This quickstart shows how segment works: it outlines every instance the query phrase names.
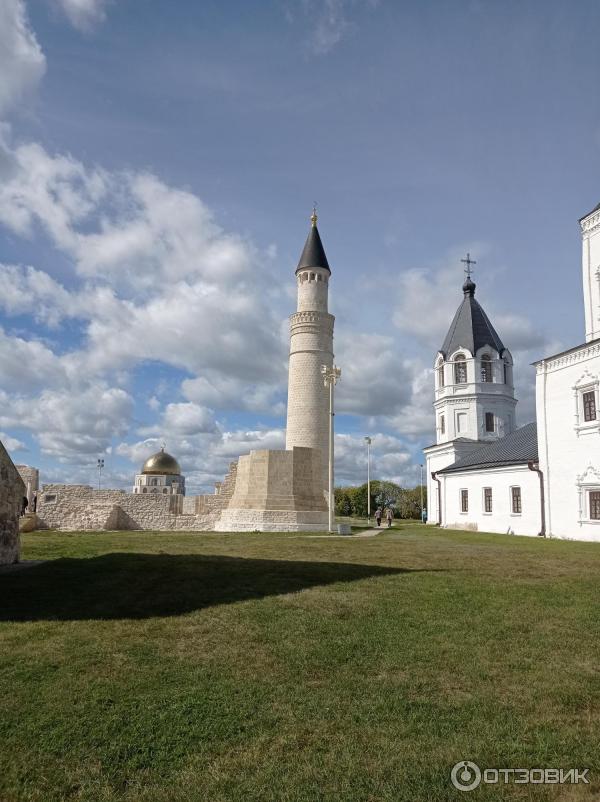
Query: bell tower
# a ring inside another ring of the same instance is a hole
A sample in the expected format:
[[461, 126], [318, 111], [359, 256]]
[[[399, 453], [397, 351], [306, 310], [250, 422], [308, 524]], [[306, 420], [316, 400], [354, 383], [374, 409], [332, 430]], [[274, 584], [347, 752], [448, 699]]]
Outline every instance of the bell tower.
[[455, 315], [443, 344], [435, 359], [435, 392], [436, 440], [438, 444], [461, 438], [479, 441], [494, 441], [514, 432], [516, 402], [513, 383], [513, 360], [480, 304], [475, 298], [476, 285], [471, 278], [471, 265], [475, 264], [468, 253], [465, 260], [467, 277], [462, 288], [464, 297]]

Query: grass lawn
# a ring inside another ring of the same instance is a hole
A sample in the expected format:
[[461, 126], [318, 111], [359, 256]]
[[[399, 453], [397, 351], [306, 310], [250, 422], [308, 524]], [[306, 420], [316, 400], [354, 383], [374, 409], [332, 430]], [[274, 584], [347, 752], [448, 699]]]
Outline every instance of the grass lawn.
[[[0, 574], [0, 801], [52, 802], [56, 800], [191, 802], [376, 802], [424, 802], [439, 800], [598, 800], [600, 786], [600, 545], [436, 530], [415, 523], [365, 539], [320, 538], [285, 535], [159, 534], [145, 533], [24, 535], [23, 558], [47, 560], [36, 567]], [[454, 790], [449, 781], [450, 768], [463, 758], [485, 767], [590, 768], [591, 786], [528, 785], [482, 786], [471, 794]]]

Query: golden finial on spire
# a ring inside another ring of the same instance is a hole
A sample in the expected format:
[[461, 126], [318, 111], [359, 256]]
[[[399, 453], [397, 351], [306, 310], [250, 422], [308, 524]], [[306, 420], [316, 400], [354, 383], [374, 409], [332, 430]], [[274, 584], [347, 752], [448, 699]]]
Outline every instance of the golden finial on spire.
[[315, 202], [314, 201], [313, 208], [311, 218], [310, 218], [312, 226], [315, 227], [317, 223], [317, 210], [316, 212], [317, 207], [317, 203]]

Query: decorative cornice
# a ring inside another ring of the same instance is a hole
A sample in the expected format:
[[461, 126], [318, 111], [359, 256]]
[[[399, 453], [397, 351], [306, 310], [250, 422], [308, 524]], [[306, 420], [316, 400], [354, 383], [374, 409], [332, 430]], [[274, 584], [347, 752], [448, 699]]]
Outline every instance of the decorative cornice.
[[589, 216], [580, 222], [581, 229], [584, 236], [588, 236], [594, 231], [600, 228], [600, 211], [599, 211]]
[[596, 356], [600, 356], [600, 341], [589, 346], [583, 345], [578, 348], [556, 358], [544, 359], [536, 363], [536, 372], [540, 373], [553, 371], [588, 359]]

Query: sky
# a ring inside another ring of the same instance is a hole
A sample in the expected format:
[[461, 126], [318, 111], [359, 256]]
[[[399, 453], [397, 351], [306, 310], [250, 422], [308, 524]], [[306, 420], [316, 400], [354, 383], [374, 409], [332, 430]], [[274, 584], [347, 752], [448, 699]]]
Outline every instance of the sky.
[[335, 358], [343, 373], [336, 395], [336, 483], [361, 483], [366, 477], [365, 435], [372, 436], [373, 476], [412, 486], [418, 482], [423, 447], [434, 441], [432, 363], [462, 297], [463, 257], [468, 250], [476, 261], [477, 297], [515, 360], [518, 424], [534, 420], [534, 360], [584, 341], [579, 219], [600, 201], [600, 96], [593, 83], [600, 66], [600, 6], [596, 1], [514, 0], [267, 0], [252, 3], [217, 0], [0, 0], [0, 438], [15, 461], [40, 467], [41, 482], [97, 482], [97, 458], [104, 458], [103, 486], [128, 488], [145, 458], [165, 443], [187, 476], [188, 492], [208, 492], [234, 459], [253, 448], [283, 448], [287, 376], [288, 317], [295, 309], [295, 267], [307, 235], [313, 202], [318, 203], [319, 227], [331, 268], [330, 309], [335, 316]]

